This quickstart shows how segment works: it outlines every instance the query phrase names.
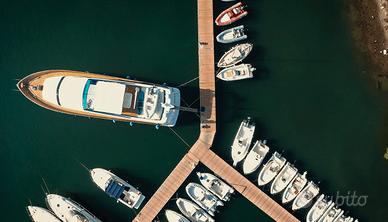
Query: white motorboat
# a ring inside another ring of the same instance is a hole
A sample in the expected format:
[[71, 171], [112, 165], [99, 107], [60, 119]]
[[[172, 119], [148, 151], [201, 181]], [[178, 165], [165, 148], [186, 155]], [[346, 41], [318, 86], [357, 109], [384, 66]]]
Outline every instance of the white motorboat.
[[217, 208], [218, 206], [222, 206], [224, 205], [222, 201], [221, 201], [214, 195], [204, 187], [203, 186], [196, 183], [189, 183], [186, 187], [186, 192], [191, 199], [197, 204], [205, 210], [212, 216], [214, 216]]
[[244, 32], [244, 25], [239, 25], [241, 26], [234, 27], [223, 31], [216, 36], [216, 40], [221, 43], [231, 43], [239, 41], [244, 40], [248, 37], [247, 36]]
[[314, 182], [310, 181], [306, 187], [297, 195], [293, 202], [292, 206], [292, 210], [295, 210], [293, 211], [306, 207], [319, 193], [319, 188]]
[[166, 210], [165, 212], [165, 216], [166, 216], [168, 222], [189, 222], [191, 221], [187, 219], [187, 218], [180, 214], [174, 211], [170, 210]]
[[[340, 220], [341, 222], [341, 217], [344, 215], [344, 211], [342, 209], [339, 214], [334, 218], [333, 222], [336, 222]], [[344, 220], [342, 221], [343, 222], [344, 222]]]
[[138, 190], [127, 182], [117, 176], [109, 171], [101, 168], [95, 168], [90, 170], [90, 174], [94, 183], [102, 190], [106, 192], [109, 196], [113, 198], [117, 201], [125, 205], [130, 208], [138, 209], [145, 198], [139, 190]]
[[248, 174], [252, 173], [257, 170], [262, 162], [269, 151], [269, 147], [264, 143], [266, 143], [265, 139], [263, 142], [258, 140], [259, 141], [256, 141], [252, 148], [249, 152], [243, 163], [243, 172], [244, 174]]
[[56, 217], [53, 213], [46, 209], [41, 207], [33, 206], [27, 206], [27, 211], [30, 217], [33, 222], [61, 222], [61, 220]]
[[284, 190], [291, 181], [296, 175], [298, 171], [299, 170], [292, 165], [293, 164], [287, 163], [286, 164], [283, 168], [275, 178], [271, 185], [270, 192], [272, 194], [276, 194]]
[[238, 65], [226, 68], [222, 70], [217, 74], [217, 78], [218, 78], [224, 81], [233, 81], [246, 79], [251, 78], [253, 78], [253, 71], [257, 70], [250, 64], [241, 64], [239, 65]]
[[332, 205], [332, 201], [330, 200], [325, 199], [325, 195], [323, 194], [320, 195], [320, 196], [311, 208], [308, 213], [306, 217], [306, 222], [317, 222], [328, 208]]
[[282, 198], [282, 203], [285, 204], [293, 200], [301, 191], [305, 186], [307, 184], [307, 180], [306, 176], [307, 172], [305, 172], [302, 174], [298, 173], [296, 177], [289, 183], [287, 187], [283, 193]]
[[54, 214], [64, 222], [102, 222], [98, 218], [91, 213], [85, 208], [76, 202], [70, 199], [71, 198], [66, 198], [56, 194], [47, 194], [46, 197], [46, 201], [48, 206], [54, 213]]
[[176, 204], [181, 212], [191, 221], [194, 222], [215, 222], [215, 220], [207, 213], [201, 208], [194, 203], [188, 200], [182, 198], [178, 198], [176, 201]]
[[230, 200], [230, 196], [234, 193], [234, 189], [223, 181], [217, 177], [209, 173], [203, 173], [197, 172], [197, 175], [202, 185], [215, 195], [220, 199], [224, 201], [228, 201]]
[[337, 219], [333, 220], [336, 222], [353, 222], [354, 219], [352, 217], [348, 216], [345, 216], [342, 212], [342, 216], [341, 214]]
[[253, 45], [249, 43], [245, 43], [243, 44], [239, 44], [235, 46], [226, 52], [220, 59], [217, 65], [219, 68], [224, 67], [224, 68], [232, 66], [240, 62], [248, 56], [251, 51], [253, 47]]
[[238, 162], [239, 162], [243, 160], [247, 154], [254, 134], [255, 128], [255, 124], [250, 122], [250, 118], [248, 116], [248, 118], [242, 121], [235, 137], [233, 143], [231, 147], [231, 151], [233, 162], [233, 166], [236, 166]]
[[322, 216], [318, 221], [319, 222], [333, 222], [338, 216], [342, 211], [342, 210], [337, 207], [336, 207], [334, 203], [332, 203], [332, 205], [326, 210]]
[[272, 181], [275, 177], [280, 171], [285, 164], [286, 163], [286, 159], [280, 155], [280, 154], [275, 151], [271, 158], [268, 161], [263, 167], [260, 172], [258, 176], [258, 184], [259, 186], [263, 186], [267, 184]]

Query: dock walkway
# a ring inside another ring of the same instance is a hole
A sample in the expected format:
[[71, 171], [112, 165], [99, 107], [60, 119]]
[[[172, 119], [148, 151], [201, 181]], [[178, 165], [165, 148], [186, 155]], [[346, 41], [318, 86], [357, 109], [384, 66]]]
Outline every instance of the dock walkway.
[[151, 222], [159, 213], [195, 168], [197, 164], [201, 162], [217, 175], [235, 188], [240, 193], [250, 201], [276, 221], [293, 222], [299, 221], [291, 214], [232, 167], [213, 152], [210, 149], [212, 145], [216, 131], [216, 108], [215, 85], [214, 43], [213, 22], [213, 0], [197, 0], [198, 4], [198, 34], [199, 74], [200, 104], [200, 133], [199, 138], [166, 179], [155, 193], [146, 204], [132, 222]]

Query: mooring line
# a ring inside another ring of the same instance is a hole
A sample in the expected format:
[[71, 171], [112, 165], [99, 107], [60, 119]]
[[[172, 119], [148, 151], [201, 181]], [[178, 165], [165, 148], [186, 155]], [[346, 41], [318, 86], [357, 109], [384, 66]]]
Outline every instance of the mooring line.
[[188, 107], [191, 107], [192, 105], [198, 101], [199, 101], [200, 97], [199, 97], [193, 101]]
[[177, 86], [178, 88], [186, 85], [198, 79], [200, 77], [198, 76], [184, 83]]
[[170, 127], [168, 128], [183, 142], [187, 147], [191, 147], [177, 132], [173, 129]]

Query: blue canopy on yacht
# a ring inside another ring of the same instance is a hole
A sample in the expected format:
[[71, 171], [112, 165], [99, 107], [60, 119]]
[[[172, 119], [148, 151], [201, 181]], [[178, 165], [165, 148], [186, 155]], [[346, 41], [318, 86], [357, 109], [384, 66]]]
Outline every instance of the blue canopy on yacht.
[[120, 184], [117, 182], [113, 180], [111, 180], [108, 185], [105, 191], [109, 196], [115, 198], [116, 200], [119, 199], [119, 198], [123, 192], [125, 188], [122, 184]]

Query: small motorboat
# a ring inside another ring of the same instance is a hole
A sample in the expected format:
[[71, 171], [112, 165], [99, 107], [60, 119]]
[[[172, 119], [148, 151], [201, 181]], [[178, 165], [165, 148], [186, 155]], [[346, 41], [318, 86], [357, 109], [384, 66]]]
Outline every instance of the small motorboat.
[[270, 158], [266, 164], [264, 164], [263, 168], [260, 172], [258, 176], [258, 184], [259, 186], [263, 186], [267, 184], [272, 181], [275, 177], [280, 171], [282, 169], [286, 162], [286, 159], [280, 155], [280, 154], [275, 151], [271, 158]]
[[272, 194], [276, 194], [284, 190], [291, 181], [296, 175], [298, 171], [299, 170], [292, 165], [293, 164], [287, 163], [275, 178], [271, 185], [270, 192]]
[[341, 214], [336, 220], [335, 218], [334, 222], [353, 222], [354, 219], [353, 218], [349, 216], [347, 218], [342, 212], [342, 216]]
[[250, 117], [248, 117], [248, 118], [242, 121], [235, 137], [233, 143], [231, 147], [231, 151], [233, 162], [233, 166], [236, 166], [238, 162], [242, 161], [244, 159], [248, 152], [253, 136], [255, 129], [255, 124], [250, 122]]
[[166, 210], [165, 212], [165, 216], [166, 216], [168, 222], [189, 222], [191, 221], [187, 219], [187, 218], [180, 214], [174, 211], [170, 210]]
[[215, 222], [215, 220], [207, 213], [201, 208], [194, 203], [188, 200], [181, 198], [179, 198], [176, 200], [176, 204], [181, 212], [191, 221], [194, 222]]
[[66, 198], [56, 194], [47, 194], [46, 197], [46, 202], [50, 210], [51, 209], [54, 213], [54, 214], [64, 222], [71, 222], [75, 221], [88, 222], [102, 222], [98, 218], [91, 213], [85, 208], [78, 203], [74, 201], [69, 198]]
[[214, 195], [204, 187], [203, 186], [196, 183], [189, 183], [186, 187], [186, 192], [191, 199], [197, 204], [205, 210], [212, 216], [214, 216], [217, 208], [218, 206], [222, 206], [224, 205], [222, 201], [221, 201]]
[[222, 12], [220, 14], [216, 19], [215, 21], [216, 25], [221, 26], [229, 25], [230, 24], [246, 16], [248, 13], [245, 9], [246, 6], [241, 2], [239, 2], [234, 5], [228, 8]]
[[294, 199], [301, 191], [305, 186], [307, 184], [307, 180], [306, 176], [307, 172], [305, 172], [302, 174], [298, 173], [296, 177], [289, 183], [287, 187], [283, 193], [282, 198], [282, 203], [284, 204], [288, 203]]
[[222, 70], [217, 74], [217, 78], [218, 78], [225, 81], [233, 81], [246, 79], [251, 78], [253, 78], [253, 71], [257, 70], [250, 64], [240, 64], [240, 65], [229, 67]]
[[247, 39], [247, 35], [244, 32], [244, 25], [242, 25], [240, 26], [234, 27], [223, 31], [216, 36], [216, 40], [221, 43], [231, 43]]
[[202, 185], [216, 196], [223, 201], [228, 201], [230, 200], [230, 196], [234, 193], [234, 189], [223, 181], [217, 177], [209, 173], [203, 173], [197, 172], [197, 175]]
[[332, 205], [332, 201], [330, 200], [325, 199], [325, 195], [323, 194], [321, 194], [317, 200], [308, 212], [307, 216], [306, 217], [306, 222], [317, 222], [328, 208]]
[[314, 182], [310, 181], [306, 187], [298, 194], [294, 200], [292, 205], [292, 209], [293, 211], [306, 207], [319, 193], [319, 188]]
[[35, 206], [27, 206], [27, 210], [28, 214], [33, 222], [61, 222], [61, 220], [55, 216], [52, 212], [44, 208]]
[[111, 197], [115, 199], [116, 201], [121, 203], [130, 208], [138, 209], [145, 198], [145, 196], [137, 189], [119, 177], [107, 170], [100, 168], [95, 168], [90, 170], [90, 174], [93, 181], [98, 187]]
[[319, 222], [333, 222], [342, 212], [343, 214], [343, 210], [339, 209], [341, 208], [336, 207], [334, 203], [332, 203], [332, 204], [324, 213], [320, 218], [318, 221]]
[[251, 51], [253, 47], [253, 44], [247, 43], [243, 43], [245, 44], [239, 44], [233, 47], [225, 53], [224, 54], [220, 59], [217, 64], [218, 67], [223, 68], [229, 67], [234, 65], [240, 62], [248, 56]]
[[269, 151], [269, 147], [264, 143], [266, 143], [265, 139], [263, 142], [258, 140], [249, 152], [243, 163], [243, 172], [244, 174], [248, 174], [252, 173], [257, 170], [262, 162]]

